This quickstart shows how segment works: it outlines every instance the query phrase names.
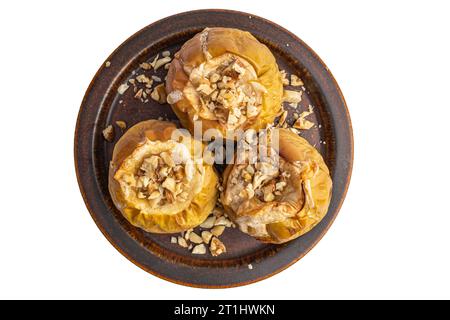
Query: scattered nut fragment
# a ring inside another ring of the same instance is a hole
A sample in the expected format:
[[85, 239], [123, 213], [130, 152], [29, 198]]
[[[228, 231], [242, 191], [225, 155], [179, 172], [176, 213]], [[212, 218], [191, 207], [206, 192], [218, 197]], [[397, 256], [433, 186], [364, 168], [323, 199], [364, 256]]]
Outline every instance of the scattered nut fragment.
[[193, 248], [192, 253], [193, 254], [205, 254], [206, 252], [206, 248], [204, 244], [200, 244], [198, 245], [197, 245]]
[[184, 232], [184, 238], [185, 240], [189, 240], [190, 234], [193, 230], [194, 229], [190, 229]]
[[104, 139], [109, 142], [111, 142], [114, 138], [114, 129], [112, 125], [109, 125], [102, 131]]
[[279, 121], [277, 125], [279, 127], [283, 126], [285, 124], [288, 113], [287, 111], [283, 111], [280, 117]]
[[291, 85], [294, 86], [303, 86], [304, 84], [302, 80], [297, 76], [293, 74], [291, 76]]
[[213, 235], [211, 232], [207, 231], [203, 231], [201, 234], [202, 238], [204, 243], [209, 244], [210, 241]]
[[212, 214], [217, 218], [218, 218], [224, 215], [224, 211], [222, 207], [216, 206], [213, 210]]
[[305, 118], [313, 113], [313, 109], [311, 105], [310, 104], [309, 109], [310, 110], [302, 112], [299, 117], [293, 125], [294, 128], [303, 130], [307, 130], [313, 127], [314, 125], [314, 123], [310, 121], [305, 119]]
[[145, 84], [147, 88], [150, 88], [153, 83], [153, 80], [149, 78], [145, 75], [143, 74], [139, 74], [135, 79], [140, 83]]
[[171, 238], [171, 243], [173, 244], [177, 244], [178, 242], [177, 238], [173, 236]]
[[140, 67], [145, 70], [150, 70], [152, 66], [150, 66], [152, 65], [146, 62], [144, 62], [140, 64]]
[[162, 82], [161, 78], [157, 76], [153, 75], [151, 77], [152, 80], [158, 82]]
[[154, 70], [156, 71], [162, 66], [163, 66], [171, 61], [171, 58], [169, 57], [166, 57], [162, 58], [156, 61], [155, 65], [154, 66]]
[[286, 72], [285, 70], [281, 70], [282, 80], [283, 85], [288, 86], [289, 84], [289, 78], [288, 80]]
[[166, 50], [167, 51], [163, 51], [162, 54], [163, 57], [169, 57], [170, 55], [170, 51]]
[[154, 88], [151, 94], [151, 98], [161, 104], [167, 103], [166, 102], [167, 97], [164, 84], [160, 84]]
[[117, 91], [119, 91], [117, 92], [121, 95], [127, 91], [129, 87], [130, 86], [126, 83], [124, 83], [120, 85]]
[[127, 126], [125, 121], [119, 121], [121, 120], [117, 121], [116, 120], [116, 124], [121, 130], [125, 130]]
[[105, 67], [108, 68], [111, 66], [111, 62], [110, 61], [106, 61], [105, 63]]
[[289, 103], [291, 107], [296, 108], [299, 102], [300, 103], [302, 99], [302, 91], [284, 90], [283, 99], [284, 102], [288, 102]]
[[211, 239], [210, 250], [212, 256], [218, 256], [221, 254], [226, 252], [226, 248], [224, 244], [216, 237], [214, 237]]
[[253, 270], [253, 265], [252, 264], [248, 264], [248, 269]]
[[219, 217], [216, 221], [215, 220], [214, 226], [222, 226], [231, 227], [231, 223], [232, 224], [230, 220], [229, 220], [224, 216]]
[[153, 67], [154, 67], [159, 58], [159, 54], [157, 54], [154, 59], [151, 63], [148, 63]]
[[211, 233], [215, 236], [217, 237], [221, 236], [225, 229], [225, 226], [223, 225], [218, 225], [211, 229]]
[[167, 96], [167, 101], [169, 104], [173, 104], [176, 103], [181, 100], [182, 96], [183, 95], [181, 91], [177, 90], [170, 92]]
[[189, 235], [189, 240], [194, 243], [197, 244], [201, 244], [203, 241], [202, 237], [201, 237], [194, 232], [191, 232]]
[[216, 217], [215, 216], [211, 216], [207, 218], [200, 226], [202, 228], [209, 229], [213, 227], [215, 223], [216, 219]]
[[187, 248], [188, 246], [187, 242], [186, 241], [183, 237], [179, 236], [178, 239], [178, 245], [182, 247]]

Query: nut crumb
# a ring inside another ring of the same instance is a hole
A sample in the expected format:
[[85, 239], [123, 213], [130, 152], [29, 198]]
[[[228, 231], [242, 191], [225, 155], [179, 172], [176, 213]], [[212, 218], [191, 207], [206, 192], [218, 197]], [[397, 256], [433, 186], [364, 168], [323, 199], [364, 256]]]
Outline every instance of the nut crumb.
[[106, 141], [111, 142], [114, 138], [114, 129], [112, 125], [108, 125], [102, 132], [103, 136]]
[[222, 216], [220, 217], [215, 221], [214, 226], [222, 226], [231, 227], [231, 221], [226, 218], [225, 216]]
[[200, 226], [202, 228], [209, 229], [213, 227], [215, 223], [216, 219], [216, 217], [215, 216], [211, 216], [207, 218]]
[[218, 237], [222, 235], [225, 229], [225, 226], [223, 225], [218, 225], [220, 226], [215, 226], [215, 227], [211, 229], [211, 233], [215, 236]]
[[207, 231], [203, 231], [201, 234], [202, 238], [204, 243], [209, 244], [210, 241], [213, 235], [211, 232]]
[[121, 95], [123, 94], [128, 90], [129, 86], [127, 83], [124, 83], [120, 85], [117, 91], [119, 91], [117, 92]]
[[111, 66], [111, 62], [110, 61], [106, 61], [105, 63], [105, 67], [108, 68]]
[[189, 240], [193, 243], [197, 244], [201, 244], [203, 241], [202, 237], [201, 237], [194, 232], [191, 232], [189, 235]]
[[140, 64], [140, 67], [145, 70], [150, 70], [152, 66], [150, 66], [152, 65], [146, 62], [144, 62]]
[[188, 248], [188, 245], [186, 241], [183, 237], [179, 236], [178, 239], [178, 245], [185, 248]]
[[290, 83], [288, 77], [287, 79], [287, 74], [285, 70], [281, 70], [280, 73], [281, 71], [282, 81], [283, 85], [288, 86]]
[[293, 74], [291, 76], [291, 85], [294, 86], [303, 86], [304, 84], [302, 80], [297, 76]]
[[253, 270], [253, 265], [252, 264], [248, 264], [248, 269]]
[[193, 254], [205, 254], [206, 252], [206, 248], [204, 244], [200, 244], [198, 245], [197, 245], [193, 248], [192, 253]]
[[125, 121], [119, 121], [121, 120], [115, 122], [118, 127], [122, 130], [125, 130], [127, 127], [127, 125]]
[[213, 237], [211, 240], [210, 249], [211, 255], [214, 256], [218, 256], [226, 252], [226, 248], [224, 244], [216, 237]]
[[178, 242], [177, 238], [173, 236], [171, 238], [171, 243], [173, 244], [177, 244]]

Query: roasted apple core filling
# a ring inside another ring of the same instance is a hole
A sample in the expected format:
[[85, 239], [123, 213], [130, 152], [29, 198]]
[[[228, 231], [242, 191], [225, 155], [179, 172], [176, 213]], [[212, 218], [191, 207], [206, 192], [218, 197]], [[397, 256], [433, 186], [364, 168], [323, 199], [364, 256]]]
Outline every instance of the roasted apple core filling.
[[178, 198], [186, 200], [188, 196], [186, 191], [185, 177], [188, 182], [192, 179], [193, 171], [193, 163], [190, 161], [185, 164], [175, 164], [171, 156], [168, 152], [163, 152], [157, 155], [152, 155], [144, 159], [135, 177], [136, 181], [136, 191], [138, 199], [148, 199], [152, 206], [161, 205], [168, 203], [172, 203]]
[[116, 172], [115, 179], [120, 183], [123, 193], [128, 200], [134, 203], [137, 208], [146, 211], [158, 208], [159, 210], [163, 208], [178, 207], [183, 203], [188, 203], [202, 185], [202, 166], [195, 164], [188, 149], [185, 145], [173, 141], [159, 142], [147, 141], [146, 143], [134, 151], [124, 162], [121, 169]]
[[299, 175], [300, 173], [299, 169], [281, 158], [275, 160], [270, 160], [266, 162], [258, 162], [254, 164], [248, 164], [236, 165], [230, 175], [230, 182], [228, 185], [228, 190], [231, 197], [231, 206], [233, 210], [238, 211], [243, 209], [242, 204], [253, 199], [253, 202], [264, 204], [275, 201], [284, 201], [289, 192], [292, 192], [292, 176]]
[[227, 53], [218, 57], [210, 59], [190, 71], [189, 76], [189, 82], [184, 91], [185, 95], [194, 107], [196, 112], [195, 116], [203, 119], [218, 121], [229, 129], [235, 129], [241, 127], [244, 123], [257, 117], [261, 111], [263, 100], [263, 94], [267, 92], [266, 88], [259, 82], [256, 72], [252, 65], [242, 58], [233, 54]]

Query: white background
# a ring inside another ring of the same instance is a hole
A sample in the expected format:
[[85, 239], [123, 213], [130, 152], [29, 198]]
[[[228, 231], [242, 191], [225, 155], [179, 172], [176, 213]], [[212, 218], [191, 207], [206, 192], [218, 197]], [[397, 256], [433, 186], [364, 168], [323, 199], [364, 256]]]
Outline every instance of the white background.
[[[46, 298], [253, 299], [368, 298], [450, 298], [450, 228], [449, 189], [450, 47], [450, 5], [445, 1], [231, 1], [148, 1], [12, 1], [2, 5], [0, 12], [0, 72], [1, 104], [0, 141], [1, 145], [0, 274], [0, 298]], [[335, 223], [320, 243], [302, 260], [287, 270], [267, 280], [241, 288], [217, 290], [193, 289], [166, 282], [148, 274], [131, 263], [112, 247], [97, 228], [84, 205], [76, 180], [73, 159], [73, 136], [77, 114], [83, 95], [96, 71], [111, 52], [132, 34], [158, 19], [180, 12], [200, 8], [229, 8], [253, 13], [271, 20], [294, 32], [316, 51], [334, 74], [346, 98], [352, 119], [355, 139], [355, 156], [353, 176], [347, 198]]]

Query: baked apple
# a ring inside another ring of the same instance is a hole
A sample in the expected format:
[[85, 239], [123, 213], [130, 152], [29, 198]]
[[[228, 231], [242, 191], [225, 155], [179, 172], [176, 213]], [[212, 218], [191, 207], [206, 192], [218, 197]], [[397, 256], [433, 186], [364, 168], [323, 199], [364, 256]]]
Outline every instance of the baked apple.
[[202, 161], [194, 161], [195, 144], [202, 150], [202, 142], [195, 141], [188, 136], [180, 136], [180, 139], [172, 137], [177, 126], [169, 122], [149, 120], [137, 124], [128, 130], [115, 145], [109, 172], [109, 190], [115, 205], [130, 223], [148, 232], [159, 233], [174, 233], [183, 231], [201, 224], [207, 217], [214, 207], [217, 199], [217, 189], [218, 177], [212, 166]]
[[279, 140], [278, 146], [265, 145], [268, 154], [263, 160], [258, 156], [257, 161], [251, 156], [249, 151], [243, 152], [241, 160], [227, 167], [224, 174], [223, 189], [221, 200], [226, 211], [243, 232], [255, 237], [261, 241], [271, 243], [283, 243], [299, 237], [309, 231], [320, 222], [327, 212], [331, 197], [332, 183], [328, 169], [319, 152], [304, 139], [287, 129], [272, 129], [278, 134]]
[[184, 127], [192, 131], [194, 121], [202, 121], [202, 132], [214, 128], [225, 137], [227, 132], [233, 132], [237, 129], [245, 130], [250, 128], [258, 130], [273, 122], [280, 112], [283, 92], [282, 78], [274, 56], [269, 49], [248, 32], [229, 28], [206, 28], [184, 44], [171, 63], [168, 73], [166, 84], [166, 89], [168, 93], [168, 101]]

